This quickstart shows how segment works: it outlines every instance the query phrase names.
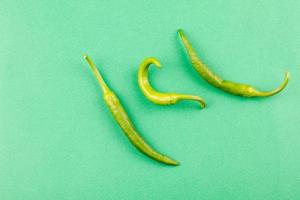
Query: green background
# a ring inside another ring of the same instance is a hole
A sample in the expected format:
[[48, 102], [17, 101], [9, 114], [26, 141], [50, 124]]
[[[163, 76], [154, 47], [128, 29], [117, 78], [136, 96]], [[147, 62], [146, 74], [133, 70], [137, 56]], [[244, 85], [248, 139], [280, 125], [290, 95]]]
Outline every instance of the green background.
[[[1, 0], [0, 11], [0, 184], [0, 200], [93, 199], [244, 199], [300, 199], [300, 186], [300, 77], [300, 0], [272, 1], [267, 0], [159, 1], [71, 1]], [[179, 167], [165, 166], [146, 157], [133, 148], [114, 121], [105, 105], [98, 85], [82, 55], [85, 51], [89, 54], [103, 74], [107, 82], [119, 96], [142, 135], [153, 147], [182, 163]], [[176, 32], [177, 28], [183, 28], [203, 60], [222, 77], [233, 81], [249, 83], [263, 90], [273, 89], [282, 82], [285, 70], [291, 72], [291, 81], [283, 92], [271, 98], [249, 99], [229, 95], [209, 85], [196, 74], [189, 62]], [[152, 67], [150, 75], [152, 84], [161, 91], [187, 93], [202, 96], [207, 102], [208, 108], [201, 110], [196, 102], [185, 102], [172, 106], [156, 106], [144, 98], [137, 85], [137, 72], [139, 63], [146, 57], [157, 57], [164, 67], [159, 70]]]

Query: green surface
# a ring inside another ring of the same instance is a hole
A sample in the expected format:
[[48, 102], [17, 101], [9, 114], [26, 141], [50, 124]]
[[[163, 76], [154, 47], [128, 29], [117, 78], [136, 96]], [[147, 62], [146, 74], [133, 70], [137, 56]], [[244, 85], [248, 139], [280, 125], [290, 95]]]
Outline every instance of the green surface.
[[[1, 0], [0, 11], [0, 200], [105, 199], [212, 199], [216, 200], [281, 199], [300, 199], [300, 109], [299, 105], [300, 93], [300, 0], [278, 1], [224, 0], [202, 1], [122, 1], [23, 1]], [[166, 166], [151, 160], [133, 148], [112, 118], [103, 101], [99, 86], [82, 56], [84, 52], [88, 53], [98, 66], [109, 85], [119, 96], [142, 135], [155, 148], [181, 162], [179, 167]], [[261, 99], [248, 99], [227, 94], [209, 85], [195, 73], [189, 62], [176, 32], [177, 28], [183, 28], [201, 57], [219, 75], [229, 80], [248, 83], [260, 89], [273, 89], [281, 83], [287, 69], [291, 74], [291, 81], [283, 92], [273, 97]], [[161, 61], [163, 69], [150, 69], [152, 85], [162, 91], [194, 94], [206, 98], [207, 108], [202, 110], [193, 102], [185, 102], [172, 106], [157, 106], [148, 101], [139, 90], [137, 82], [137, 69], [143, 58], [151, 56], [156, 57]]]

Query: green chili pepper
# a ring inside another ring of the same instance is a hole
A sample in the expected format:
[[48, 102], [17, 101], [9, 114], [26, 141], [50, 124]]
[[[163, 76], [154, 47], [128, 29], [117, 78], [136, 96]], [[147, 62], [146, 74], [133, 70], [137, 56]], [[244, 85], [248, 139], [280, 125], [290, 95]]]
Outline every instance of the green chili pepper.
[[141, 90], [146, 97], [147, 99], [156, 104], [163, 105], [168, 105], [175, 104], [179, 101], [184, 100], [193, 100], [198, 101], [203, 108], [205, 107], [205, 103], [203, 99], [197, 96], [191, 95], [180, 94], [172, 93], [161, 93], [155, 90], [150, 84], [148, 78], [148, 70], [151, 64], [153, 64], [157, 67], [161, 67], [161, 65], [159, 61], [155, 58], [146, 58], [140, 65], [138, 73], [138, 82]]
[[282, 84], [277, 88], [272, 91], [265, 92], [257, 90], [253, 87], [249, 85], [238, 83], [233, 82], [225, 80], [222, 79], [210, 70], [200, 59], [197, 55], [191, 44], [183, 32], [183, 30], [179, 29], [178, 32], [193, 66], [202, 78], [212, 85], [222, 90], [232, 94], [237, 95], [248, 97], [263, 97], [275, 95], [284, 89], [288, 83], [289, 79], [289, 72], [285, 72], [285, 78]]
[[160, 162], [170, 165], [178, 165], [180, 163], [166, 156], [159, 153], [150, 147], [137, 132], [130, 119], [123, 107], [120, 101], [114, 92], [108, 87], [97, 68], [90, 58], [86, 55], [83, 56], [89, 64], [102, 89], [104, 97], [104, 100], [113, 116], [118, 124], [121, 128], [132, 144], [140, 151], [151, 158]]

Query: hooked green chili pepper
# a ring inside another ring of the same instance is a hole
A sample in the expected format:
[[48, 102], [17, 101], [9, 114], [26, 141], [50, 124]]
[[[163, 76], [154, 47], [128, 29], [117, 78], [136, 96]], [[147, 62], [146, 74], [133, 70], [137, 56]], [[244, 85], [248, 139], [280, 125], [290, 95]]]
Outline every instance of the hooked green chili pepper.
[[155, 90], [150, 84], [148, 78], [148, 70], [151, 64], [153, 64], [157, 67], [161, 67], [161, 65], [159, 61], [155, 58], [146, 58], [140, 65], [138, 73], [138, 82], [141, 90], [146, 97], [147, 99], [156, 104], [163, 105], [168, 105], [175, 104], [179, 101], [184, 100], [193, 100], [198, 101], [203, 108], [205, 107], [205, 103], [203, 99], [197, 96], [191, 95], [180, 94], [172, 93], [161, 93]]
[[284, 89], [288, 83], [289, 79], [289, 74], [287, 71], [285, 74], [285, 78], [282, 84], [277, 88], [272, 91], [265, 92], [257, 90], [253, 87], [249, 85], [238, 83], [233, 82], [225, 80], [222, 79], [210, 70], [200, 59], [197, 55], [191, 44], [183, 32], [183, 30], [179, 29], [178, 32], [193, 66], [198, 73], [204, 79], [209, 83], [218, 88], [229, 93], [246, 97], [263, 97], [275, 95]]
[[140, 151], [151, 158], [160, 162], [170, 165], [178, 165], [180, 163], [166, 156], [161, 154], [150, 147], [137, 132], [130, 119], [123, 107], [120, 101], [114, 92], [108, 87], [97, 68], [90, 58], [86, 55], [83, 56], [89, 64], [103, 92], [104, 100], [113, 116], [118, 124], [121, 128], [132, 144]]

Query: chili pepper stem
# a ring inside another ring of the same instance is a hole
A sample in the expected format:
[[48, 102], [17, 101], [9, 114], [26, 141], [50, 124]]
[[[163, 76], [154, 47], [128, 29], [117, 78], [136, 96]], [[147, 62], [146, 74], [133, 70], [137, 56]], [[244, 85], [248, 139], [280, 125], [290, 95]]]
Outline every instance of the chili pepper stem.
[[278, 87], [272, 91], [266, 92], [258, 92], [258, 95], [257, 96], [265, 97], [270, 96], [272, 96], [280, 92], [285, 88], [289, 81], [289, 72], [287, 72], [286, 71], [285, 76], [283, 83]]
[[201, 108], [205, 108], [206, 107], [206, 103], [205, 103], [204, 99], [203, 99], [200, 97], [192, 95], [180, 95], [180, 98], [178, 99], [183, 100], [191, 100], [198, 101], [200, 104]]
[[104, 93], [109, 92], [107, 91], [111, 91], [110, 90], [104, 80], [102, 76], [96, 66], [93, 62], [89, 57], [87, 54], [84, 54], [83, 56], [84, 58], [88, 63], [95, 76], [101, 87]]

